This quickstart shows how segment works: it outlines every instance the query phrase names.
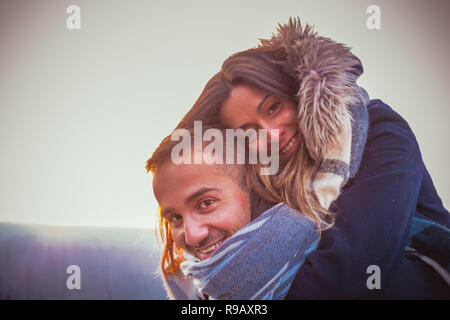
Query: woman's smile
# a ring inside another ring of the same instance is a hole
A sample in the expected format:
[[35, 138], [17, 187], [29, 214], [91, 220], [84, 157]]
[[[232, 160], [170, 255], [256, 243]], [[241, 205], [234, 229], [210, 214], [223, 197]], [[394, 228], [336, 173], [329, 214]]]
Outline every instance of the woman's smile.
[[292, 153], [296, 150], [300, 140], [298, 134], [298, 132], [296, 132], [284, 146], [280, 147], [280, 156], [284, 157], [292, 155]]

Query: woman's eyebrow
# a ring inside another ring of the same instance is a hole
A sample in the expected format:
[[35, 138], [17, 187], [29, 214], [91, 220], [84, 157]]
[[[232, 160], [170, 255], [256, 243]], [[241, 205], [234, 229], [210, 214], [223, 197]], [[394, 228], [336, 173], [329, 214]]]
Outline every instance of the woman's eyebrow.
[[251, 125], [251, 123], [249, 122], [247, 122], [243, 124], [239, 127], [236, 129], [243, 129], [243, 130], [247, 127]]
[[[256, 109], [258, 113], [260, 113], [263, 105], [264, 105], [265, 101], [270, 97], [270, 94], [267, 94], [262, 100], [259, 104]], [[239, 129], [245, 129], [246, 127], [251, 125], [251, 123], [247, 122], [236, 128]]]
[[258, 113], [261, 112], [261, 109], [263, 105], [266, 100], [266, 99], [270, 97], [270, 94], [267, 94], [264, 98], [259, 104], [257, 107], [257, 109], [256, 109]]

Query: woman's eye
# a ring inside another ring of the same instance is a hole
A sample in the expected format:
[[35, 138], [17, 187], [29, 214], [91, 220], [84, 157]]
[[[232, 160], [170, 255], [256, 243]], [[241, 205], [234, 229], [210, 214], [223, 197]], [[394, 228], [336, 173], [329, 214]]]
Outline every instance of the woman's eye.
[[273, 114], [279, 107], [280, 103], [278, 102], [273, 104], [268, 108], [268, 114], [269, 116]]
[[213, 204], [215, 202], [211, 199], [208, 199], [201, 201], [199, 205], [200, 207], [200, 208], [204, 209], [207, 208]]
[[248, 128], [250, 129], [246, 129], [245, 132], [245, 137], [246, 135], [249, 139], [250, 138], [256, 135], [257, 133], [257, 131], [253, 128]]

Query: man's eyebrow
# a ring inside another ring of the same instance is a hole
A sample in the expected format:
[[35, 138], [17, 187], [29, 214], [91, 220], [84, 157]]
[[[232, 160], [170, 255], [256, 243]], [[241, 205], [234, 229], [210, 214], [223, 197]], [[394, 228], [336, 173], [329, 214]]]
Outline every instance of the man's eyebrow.
[[165, 208], [165, 209], [161, 211], [161, 214], [163, 218], [168, 215], [173, 211], [174, 211], [174, 209], [170, 207], [169, 208]]
[[186, 198], [185, 203], [189, 203], [190, 202], [201, 195], [210, 191], [220, 190], [218, 188], [204, 187], [203, 187], [198, 190], [194, 192]]
[[[207, 192], [212, 191], [219, 190], [219, 188], [201, 187], [203, 188], [201, 188], [194, 192], [186, 198], [185, 203], [189, 203], [190, 202], [196, 198]], [[169, 207], [162, 210], [161, 209], [161, 214], [163, 218], [168, 215], [174, 211], [176, 211], [174, 208], [170, 207]]]

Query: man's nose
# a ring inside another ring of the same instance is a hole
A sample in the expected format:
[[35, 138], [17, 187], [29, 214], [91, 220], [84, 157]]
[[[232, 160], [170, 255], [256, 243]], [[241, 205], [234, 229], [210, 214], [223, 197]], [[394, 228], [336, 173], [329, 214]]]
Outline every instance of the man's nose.
[[186, 244], [193, 247], [198, 246], [208, 235], [208, 228], [205, 223], [204, 223], [198, 219], [190, 217], [187, 217], [185, 220], [184, 228]]

